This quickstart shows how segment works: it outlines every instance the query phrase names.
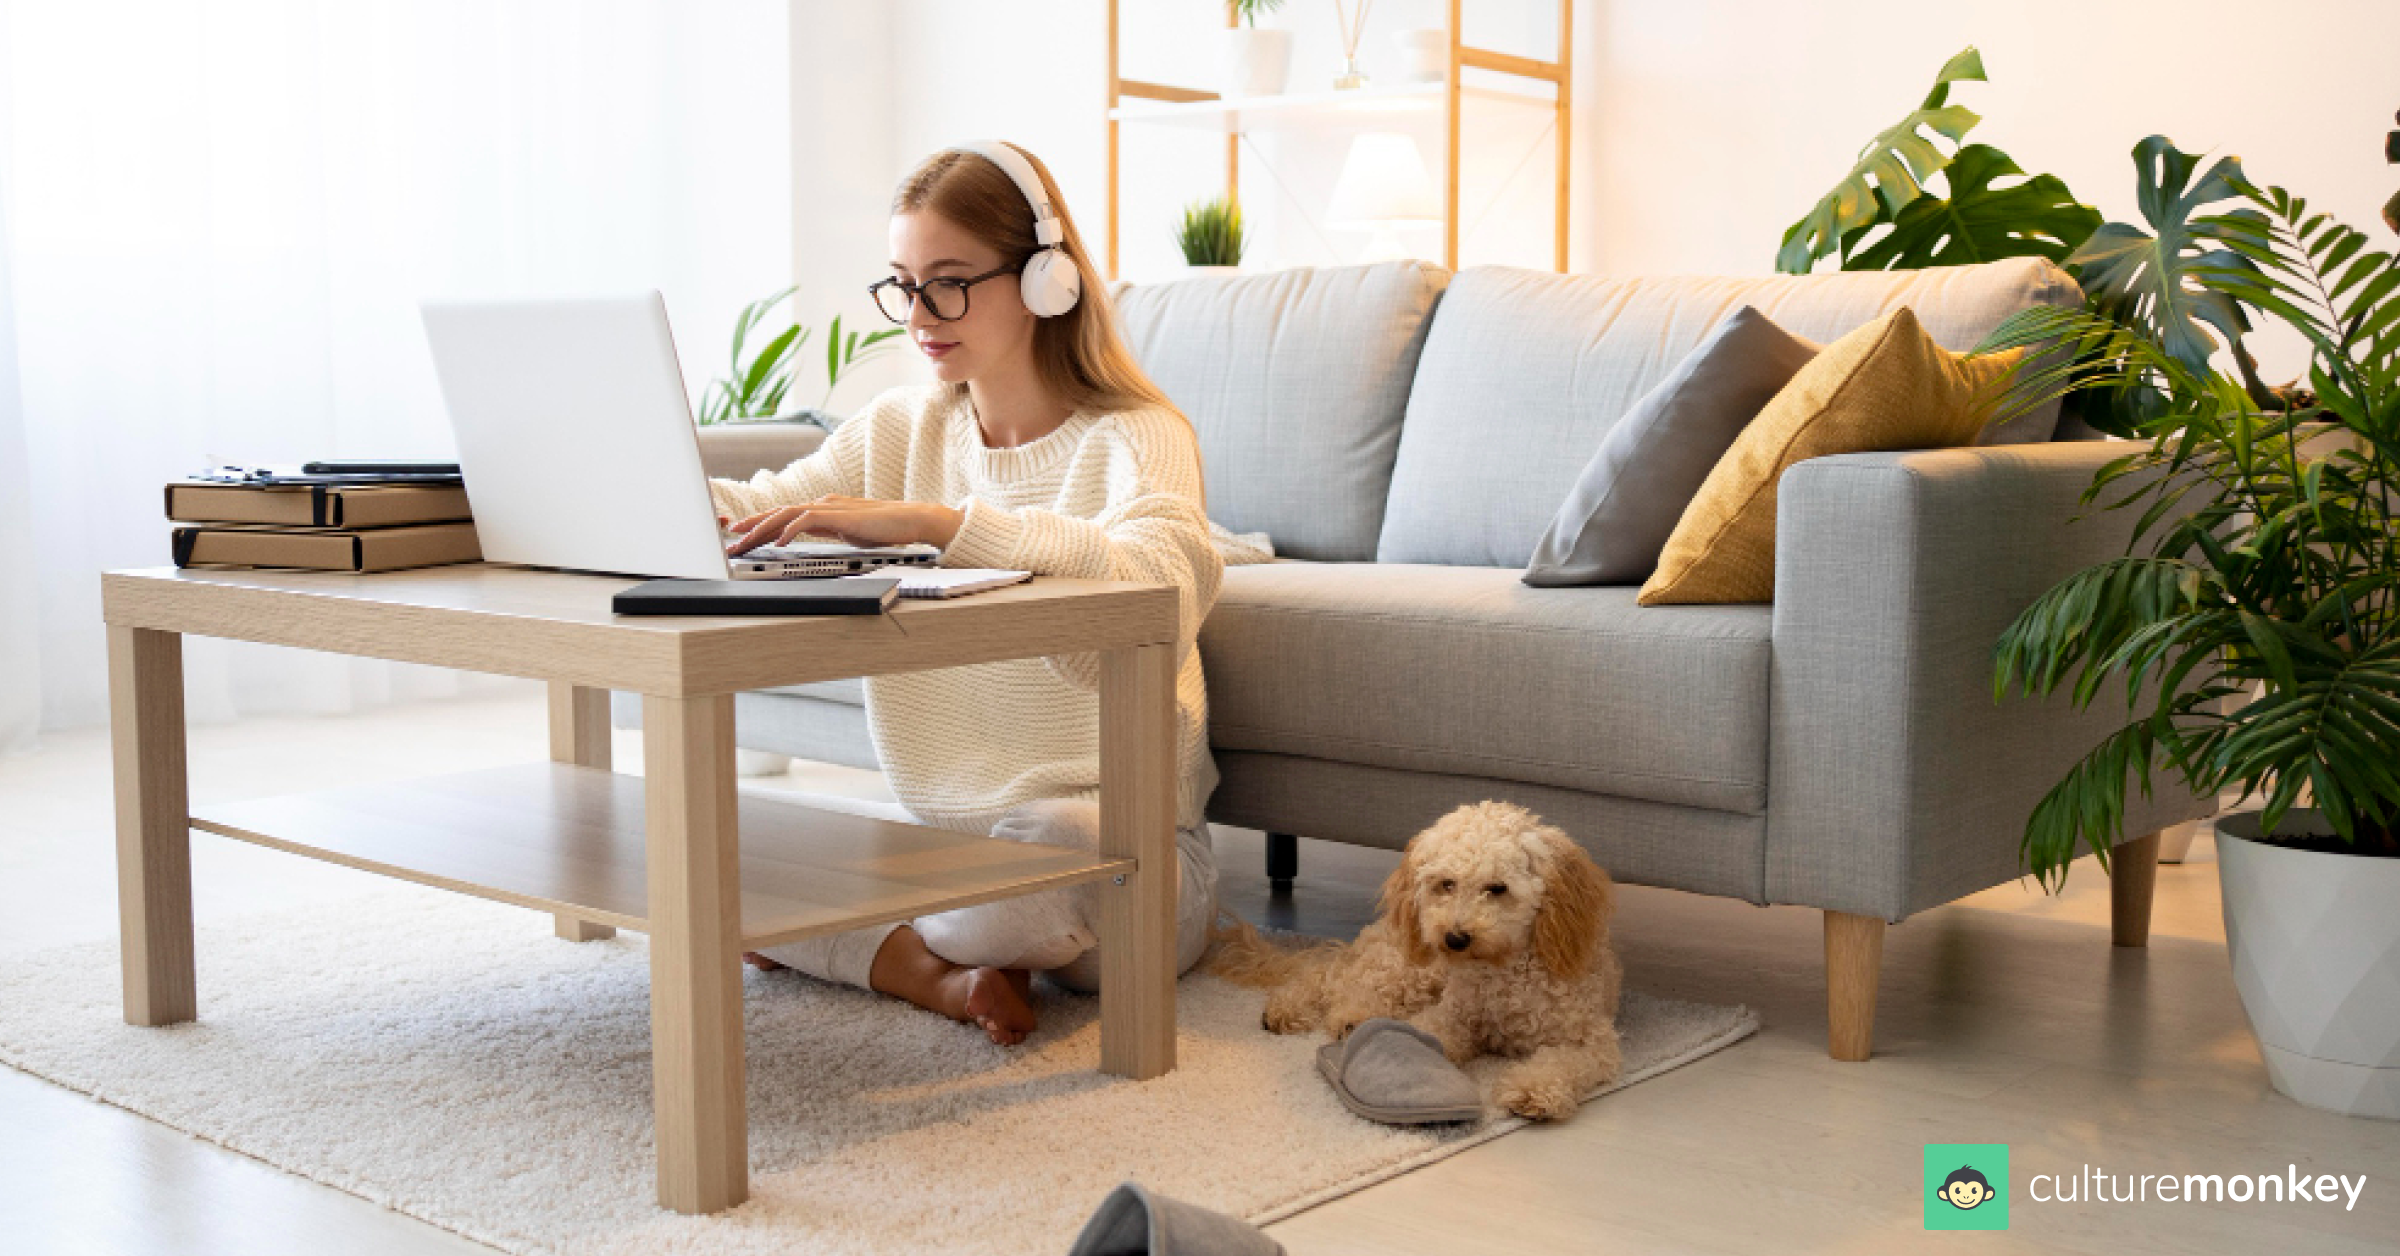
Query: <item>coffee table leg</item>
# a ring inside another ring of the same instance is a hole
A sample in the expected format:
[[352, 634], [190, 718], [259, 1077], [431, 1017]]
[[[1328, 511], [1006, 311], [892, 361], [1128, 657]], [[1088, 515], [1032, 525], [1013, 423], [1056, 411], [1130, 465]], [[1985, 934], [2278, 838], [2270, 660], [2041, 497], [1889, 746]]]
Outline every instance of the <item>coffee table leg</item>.
[[[550, 755], [552, 761], [606, 770], [612, 767], [609, 713], [610, 691], [552, 680], [548, 686], [548, 720]], [[577, 943], [613, 938], [615, 928], [566, 915], [555, 915], [554, 928], [558, 937]]]
[[1175, 1065], [1175, 943], [1177, 875], [1174, 822], [1176, 783], [1175, 703], [1176, 649], [1170, 644], [1117, 649], [1103, 654], [1101, 686], [1101, 852], [1107, 856], [1136, 858], [1139, 867], [1107, 895], [1100, 927], [1102, 1070], [1140, 1080], [1169, 1072]]
[[196, 997], [182, 665], [179, 634], [111, 625], [107, 628], [125, 1020], [134, 1025], [159, 1026], [195, 1019]]
[[731, 695], [696, 698], [644, 697], [648, 906], [658, 1198], [662, 1206], [682, 1213], [714, 1212], [747, 1198], [745, 1072], [740, 973], [740, 906]]

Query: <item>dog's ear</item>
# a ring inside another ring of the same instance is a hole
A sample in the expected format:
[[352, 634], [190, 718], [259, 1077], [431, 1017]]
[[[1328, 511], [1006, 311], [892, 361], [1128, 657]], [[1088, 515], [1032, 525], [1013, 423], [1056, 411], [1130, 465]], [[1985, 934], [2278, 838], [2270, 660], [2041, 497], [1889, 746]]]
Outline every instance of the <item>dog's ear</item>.
[[1389, 876], [1382, 887], [1379, 909], [1397, 934], [1405, 957], [1414, 965], [1431, 965], [1437, 957], [1423, 939], [1417, 893], [1417, 841], [1413, 840], [1404, 851], [1402, 861]]
[[1601, 942], [1612, 905], [1612, 884], [1606, 873], [1570, 838], [1556, 829], [1542, 830], [1550, 854], [1542, 900], [1533, 926], [1536, 957], [1555, 978], [1569, 978], [1587, 971]]

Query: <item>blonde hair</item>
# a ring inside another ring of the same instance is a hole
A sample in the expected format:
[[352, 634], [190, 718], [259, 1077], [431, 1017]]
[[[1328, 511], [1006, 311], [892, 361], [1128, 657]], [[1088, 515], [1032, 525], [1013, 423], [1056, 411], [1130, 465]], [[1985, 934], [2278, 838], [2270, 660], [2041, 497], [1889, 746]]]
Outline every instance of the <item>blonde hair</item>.
[[[1106, 412], [1157, 406], [1184, 417], [1138, 364], [1120, 335], [1104, 281], [1095, 268], [1053, 177], [1038, 156], [1012, 144], [1036, 172], [1064, 232], [1060, 247], [1081, 275], [1081, 298], [1070, 312], [1036, 321], [1032, 347], [1037, 373], [1044, 386], [1076, 409]], [[1039, 249], [1032, 207], [1014, 181], [989, 158], [953, 148], [932, 155], [900, 182], [890, 207], [894, 214], [929, 211], [955, 224], [998, 253], [1011, 265], [1020, 265]], [[950, 385], [953, 392], [963, 392], [964, 385]]]

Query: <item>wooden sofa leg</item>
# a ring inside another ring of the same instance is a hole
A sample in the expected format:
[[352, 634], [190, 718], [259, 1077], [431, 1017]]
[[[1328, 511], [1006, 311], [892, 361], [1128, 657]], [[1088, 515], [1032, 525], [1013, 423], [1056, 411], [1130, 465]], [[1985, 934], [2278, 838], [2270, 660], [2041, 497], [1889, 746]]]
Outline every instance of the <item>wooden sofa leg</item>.
[[2112, 942], [2117, 947], [2145, 947], [2148, 940], [2158, 857], [2163, 832], [2155, 832], [2116, 846], [2110, 854]]
[[1865, 1061], [1871, 1055], [1881, 952], [1886, 922], [1878, 917], [1827, 910], [1823, 912], [1829, 1024], [1828, 1049], [1832, 1058], [1844, 1061]]
[[1271, 892], [1283, 895], [1292, 891], [1298, 864], [1297, 838], [1294, 834], [1270, 832], [1266, 835], [1265, 859]]

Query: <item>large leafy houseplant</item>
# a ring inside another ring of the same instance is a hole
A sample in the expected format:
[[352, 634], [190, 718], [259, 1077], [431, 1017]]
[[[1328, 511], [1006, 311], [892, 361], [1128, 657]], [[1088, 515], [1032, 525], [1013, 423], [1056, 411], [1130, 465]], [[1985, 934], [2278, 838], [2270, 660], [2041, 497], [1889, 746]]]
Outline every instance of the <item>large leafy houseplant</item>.
[[1989, 145], [1963, 143], [1965, 134], [1981, 121], [1979, 114], [1948, 100], [1953, 84], [1987, 79], [1979, 51], [1970, 46], [1946, 62], [1920, 105], [1867, 143], [1844, 176], [1784, 235], [1775, 266], [1784, 273], [1807, 273], [1826, 257], [1836, 257], [1844, 270], [1919, 269], [2037, 255], [2061, 262], [2101, 225], [2101, 214], [2078, 201], [2062, 180], [2052, 175], [2027, 176], [2010, 156]]
[[[2104, 510], [2139, 509], [2129, 554], [2068, 576], [2009, 625], [1995, 650], [1997, 693], [2049, 694], [2067, 686], [2078, 705], [2121, 693], [2129, 719], [2074, 766], [2034, 809], [2024, 836], [2025, 863], [2048, 886], [2086, 846], [2105, 864], [2122, 831], [2128, 782], [2148, 791], [2159, 772], [2202, 794], [2233, 790], [2265, 800], [2260, 826], [2271, 835], [2296, 805], [2314, 804], [2344, 850], [2400, 856], [2400, 396], [2400, 264], [2366, 237], [2280, 188], [2254, 186], [2231, 158], [2192, 178], [2199, 161], [2155, 136], [2135, 149], [2147, 229], [2110, 223], [2071, 257], [2093, 298], [2084, 310], [2031, 309], [2006, 322], [1984, 348], [2068, 345], [2030, 369], [2014, 404], [2031, 405], [2076, 388], [2141, 402], [2104, 409], [2107, 425], [2139, 446], [2105, 466], [2085, 496]], [[2240, 338], [2260, 319], [2283, 324], [2307, 342], [2307, 388], [2262, 386]]]

